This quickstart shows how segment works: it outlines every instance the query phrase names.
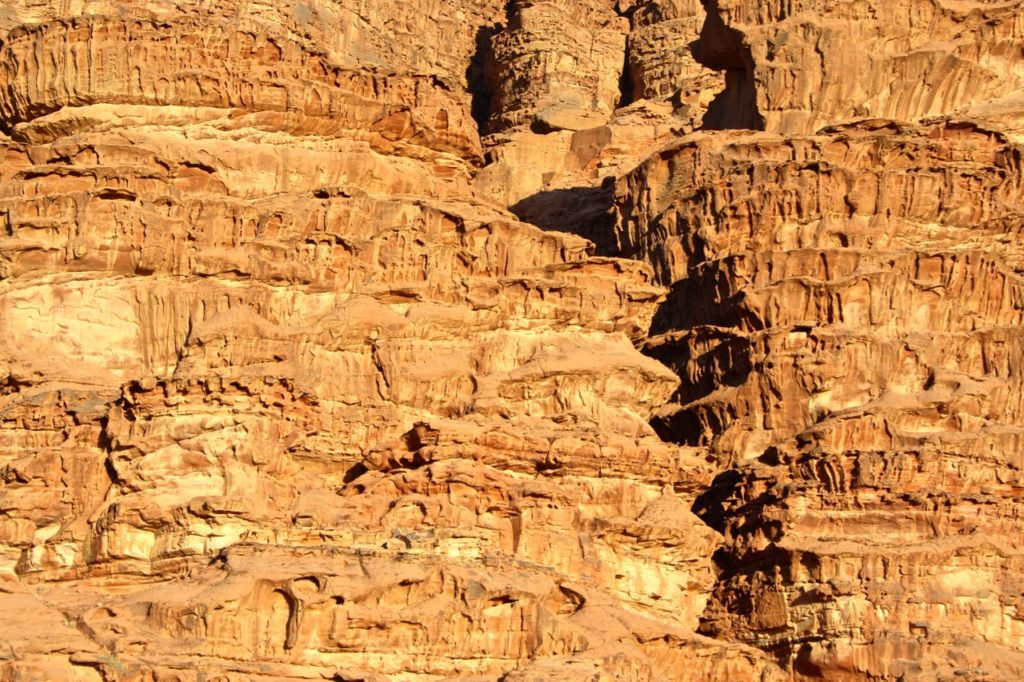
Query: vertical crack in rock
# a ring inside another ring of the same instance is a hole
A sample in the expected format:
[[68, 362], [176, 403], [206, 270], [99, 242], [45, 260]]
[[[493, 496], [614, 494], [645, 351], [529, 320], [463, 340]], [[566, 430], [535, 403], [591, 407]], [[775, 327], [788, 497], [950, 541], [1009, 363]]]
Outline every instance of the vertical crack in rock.
[[481, 137], [486, 136], [489, 132], [489, 121], [492, 111], [492, 85], [488, 77], [488, 63], [492, 58], [492, 42], [495, 35], [504, 29], [503, 23], [496, 23], [490, 25], [480, 26], [476, 30], [474, 51], [465, 74], [467, 84], [472, 99], [471, 112]]
[[636, 88], [632, 71], [631, 56], [632, 48], [630, 36], [636, 28], [633, 18], [638, 6], [631, 3], [616, 3], [615, 9], [617, 16], [624, 18], [628, 21], [629, 32], [626, 36], [625, 40], [621, 70], [619, 80], [619, 98], [616, 109], [626, 107], [636, 99]]
[[629, 39], [627, 36], [626, 43], [626, 48], [623, 54], [623, 61], [619, 83], [619, 88], [620, 96], [617, 104], [617, 108], [626, 107], [634, 101], [635, 95], [635, 87], [633, 77], [631, 70], [629, 54]]

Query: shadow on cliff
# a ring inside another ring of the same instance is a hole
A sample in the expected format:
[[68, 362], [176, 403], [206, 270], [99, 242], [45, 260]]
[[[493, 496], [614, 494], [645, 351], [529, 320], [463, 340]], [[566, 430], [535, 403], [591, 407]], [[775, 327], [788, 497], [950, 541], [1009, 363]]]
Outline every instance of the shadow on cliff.
[[741, 32], [724, 24], [717, 10], [717, 0], [706, 3], [706, 16], [697, 40], [688, 45], [696, 61], [705, 67], [725, 73], [725, 87], [711, 102], [702, 120], [702, 128], [709, 130], [740, 129], [765, 130], [765, 121], [758, 108], [754, 77], [753, 58]]
[[[731, 630], [730, 621], [736, 618], [749, 620], [759, 609], [754, 599], [760, 594], [769, 593], [778, 594], [781, 586], [793, 580], [793, 558], [788, 551], [776, 544], [784, 534], [782, 520], [766, 520], [762, 511], [779, 503], [778, 497], [767, 491], [741, 504], [734, 493], [748, 483], [744, 473], [735, 469], [727, 469], [716, 476], [713, 482], [694, 502], [691, 510], [708, 526], [727, 537], [762, 537], [769, 542], [761, 548], [749, 547], [739, 553], [721, 545], [712, 556], [718, 572], [714, 600], [718, 602], [718, 608], [711, 608], [702, 615], [698, 632], [706, 636], [721, 637]], [[804, 555], [799, 561], [807, 570], [815, 570], [816, 558]], [[805, 604], [824, 600], [812, 592], [800, 596]], [[765, 650], [778, 656], [787, 654], [785, 647], [767, 646]]]
[[497, 23], [489, 26], [481, 26], [477, 29], [475, 37], [475, 49], [465, 73], [466, 82], [468, 86], [471, 98], [471, 115], [476, 123], [479, 134], [483, 138], [488, 132], [488, 123], [491, 110], [492, 90], [487, 74], [494, 36], [504, 28], [503, 24]]
[[[682, 381], [669, 402], [688, 407], [652, 418], [651, 425], [662, 440], [690, 446], [708, 446], [713, 437], [727, 428], [731, 419], [728, 409], [715, 402], [705, 404], [701, 399], [723, 389], [742, 386], [754, 369], [753, 358], [755, 351], [748, 336], [729, 332], [735, 328], [759, 330], [764, 324], [751, 308], [746, 293], [734, 291], [730, 281], [731, 271], [719, 262], [691, 268], [689, 276], [672, 284], [654, 314], [646, 344], [639, 350], [672, 370]], [[576, 234], [594, 242], [596, 256], [627, 257], [619, 248], [615, 234], [614, 180], [610, 178], [600, 187], [580, 187], [542, 191], [521, 200], [509, 208], [520, 219], [547, 230]], [[648, 255], [648, 260], [657, 256], [656, 252]]]
[[[728, 333], [729, 328], [759, 329], [762, 324], [743, 293], [732, 291], [727, 270], [704, 263], [703, 252], [692, 253], [689, 276], [671, 285], [666, 298], [654, 315], [649, 335], [655, 337], [684, 331], [693, 341], [648, 343], [642, 352], [669, 367], [683, 380], [671, 402], [692, 407], [652, 420], [652, 426], [663, 440], [688, 445], [704, 446], [727, 427], [732, 415], [713, 406], [700, 406], [700, 399], [724, 388], [741, 386], [753, 370], [751, 344], [745, 337]], [[701, 127], [708, 130], [733, 129], [763, 130], [766, 124], [757, 104], [752, 54], [741, 32], [725, 24], [718, 13], [717, 0], [707, 0], [706, 15], [697, 40], [689, 44], [694, 58], [703, 66], [725, 73], [725, 88], [714, 98], [703, 118]], [[517, 202], [509, 209], [522, 220], [548, 230], [574, 233], [593, 242], [597, 256], [637, 257], [620, 251], [615, 232], [616, 214], [614, 199], [615, 180], [608, 177], [600, 187], [576, 187], [541, 191]], [[665, 255], [656, 251], [645, 255], [662, 279], [671, 279], [669, 264], [657, 260]]]
[[545, 230], [572, 233], [590, 240], [595, 243], [595, 254], [601, 256], [615, 256], [613, 199], [614, 181], [611, 177], [599, 187], [578, 187], [540, 191], [521, 200], [509, 208], [522, 221], [531, 223]]

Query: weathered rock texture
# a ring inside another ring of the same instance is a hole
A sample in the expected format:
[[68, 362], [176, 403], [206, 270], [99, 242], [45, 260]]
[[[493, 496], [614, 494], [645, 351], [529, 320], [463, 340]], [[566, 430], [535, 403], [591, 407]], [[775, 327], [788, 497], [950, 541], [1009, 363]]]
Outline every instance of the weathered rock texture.
[[[241, 679], [552, 680], [770, 679], [780, 673], [761, 651], [694, 634], [714, 582], [712, 555], [721, 538], [689, 510], [715, 472], [699, 450], [660, 442], [647, 422], [679, 383], [672, 371], [637, 351], [663, 292], [642, 263], [591, 256], [584, 238], [545, 232], [478, 198], [469, 183], [482, 161], [476, 84], [494, 78], [492, 126], [550, 102], [516, 78], [570, 95], [550, 116], [610, 116], [617, 104], [628, 22], [608, 6], [515, 5], [506, 31], [502, 5], [359, 3], [87, 3], [7, 4], [0, 64], [3, 165], [0, 172], [0, 676], [6, 679]], [[581, 40], [597, 30], [595, 54], [543, 45], [542, 28], [561, 30], [572, 15]]]
[[727, 537], [718, 589], [706, 615], [705, 632], [746, 641], [775, 652], [802, 676], [928, 679], [957, 671], [1013, 679], [1024, 667], [1017, 607], [1024, 581], [1016, 493], [1023, 484], [1019, 448], [1024, 425], [1020, 411], [1021, 303], [1020, 253], [1015, 242], [1022, 218], [1021, 148], [971, 124], [945, 122], [918, 129], [871, 121], [806, 138], [739, 134], [697, 137], [661, 151], [619, 184], [623, 246], [649, 255], [674, 290], [658, 315], [648, 348], [685, 378], [673, 401], [655, 420], [662, 435], [708, 449], [731, 467], [700, 500], [697, 511]]
[[727, 91], [722, 96], [734, 103], [719, 119], [727, 127], [761, 128], [786, 134], [810, 133], [825, 125], [857, 117], [884, 117], [904, 120], [964, 111], [1002, 99], [1019, 103], [1023, 89], [1021, 39], [1024, 21], [1018, 2], [949, 2], [942, 0], [903, 1], [779, 0], [764, 3], [747, 0], [707, 0], [708, 20], [703, 24], [697, 61], [726, 72]]
[[629, 0], [418, 2], [255, 0], [15, 0], [0, 7], [0, 616], [0, 680], [544, 680], [1019, 679], [1024, 673], [1021, 536], [1021, 293], [1023, 8], [1017, 3]]
[[701, 63], [726, 71], [726, 88], [709, 109], [705, 128], [766, 129], [775, 133], [699, 132], [665, 147], [617, 182], [611, 252], [647, 260], [672, 292], [655, 317], [647, 352], [675, 369], [683, 383], [653, 423], [666, 439], [706, 448], [724, 469], [694, 509], [725, 537], [717, 588], [703, 619], [702, 632], [768, 650], [799, 679], [1019, 679], [1024, 672], [1024, 636], [1018, 612], [1024, 577], [1020, 544], [1021, 434], [1021, 253], [1018, 242], [1024, 211], [1018, 72], [1022, 48], [1019, 4], [873, 3], [758, 4], [713, 2], [694, 53]]

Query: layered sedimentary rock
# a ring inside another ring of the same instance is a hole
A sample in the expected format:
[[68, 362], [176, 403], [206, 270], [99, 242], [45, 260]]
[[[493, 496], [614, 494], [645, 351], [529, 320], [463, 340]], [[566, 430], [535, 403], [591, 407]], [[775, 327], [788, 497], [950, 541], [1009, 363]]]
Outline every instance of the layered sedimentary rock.
[[748, 0], [712, 0], [706, 4], [708, 13], [696, 55], [699, 62], [725, 72], [727, 87], [721, 96], [720, 127], [764, 129], [785, 134], [814, 133], [819, 127], [859, 117], [910, 120], [985, 107], [999, 101], [1020, 108], [1022, 89], [1022, 15], [1017, 2], [846, 2], [827, 0], [755, 3]]
[[542, 132], [564, 129], [577, 130], [595, 127], [607, 121], [621, 99], [620, 76], [624, 62], [626, 35], [629, 29], [629, 20], [618, 15], [611, 3], [601, 0], [582, 0], [564, 5], [534, 0], [520, 0], [510, 3], [509, 25], [491, 38], [486, 74], [491, 100], [487, 127], [490, 132], [498, 132], [514, 126], [527, 126]]
[[641, 2], [591, 3], [584, 6], [524, 2], [510, 4], [509, 26], [501, 26], [491, 40], [494, 48], [488, 61], [488, 100], [490, 115], [484, 126], [485, 167], [474, 177], [474, 186], [482, 197], [511, 209], [522, 219], [540, 226], [581, 234], [597, 243], [599, 251], [607, 251], [610, 231], [611, 180], [629, 170], [669, 140], [700, 127], [724, 84], [721, 74], [697, 63], [692, 50], [706, 16], [699, 3], [688, 0], [645, 0]]
[[675, 369], [683, 384], [653, 423], [666, 439], [708, 448], [724, 469], [694, 509], [725, 536], [717, 590], [704, 617], [703, 633], [765, 648], [801, 679], [1018, 679], [1024, 669], [1018, 611], [1022, 572], [1018, 522], [1020, 409], [1018, 380], [1022, 201], [1019, 92], [1020, 12], [1016, 5], [893, 5], [712, 3], [694, 53], [700, 63], [725, 71], [726, 87], [709, 109], [705, 127], [764, 129], [790, 137], [740, 132], [699, 133], [665, 147], [616, 184], [612, 252], [649, 261], [672, 291], [654, 320], [648, 352]]
[[0, 675], [14, 679], [261, 679], [418, 680], [771, 679], [779, 672], [759, 650], [694, 634], [714, 581], [711, 557], [720, 537], [689, 510], [714, 473], [701, 451], [661, 442], [646, 422], [678, 384], [673, 372], [637, 351], [663, 293], [644, 264], [592, 256], [584, 238], [541, 230], [476, 197], [469, 182], [482, 156], [471, 84], [480, 78], [479, 42], [502, 17], [502, 8], [440, 4], [434, 8], [325, 3], [236, 3], [207, 10], [205, 3], [9, 4], [0, 62], [3, 165], [0, 169], [0, 572]]
[[1019, 505], [1021, 263], [1021, 12], [1016, 3], [767, 3], [678, 0], [463, 2], [14, 0], [0, 8], [0, 637], [3, 679], [669, 680], [878, 679], [1018, 679], [1024, 673]]
[[1017, 602], [1022, 584], [1018, 492], [1022, 484], [1019, 451], [1022, 428], [1018, 364], [1022, 339], [1018, 236], [1022, 215], [1021, 148], [973, 124], [948, 121], [921, 128], [877, 121], [829, 129], [822, 135], [790, 138], [743, 133], [698, 136], [664, 149], [618, 184], [619, 242], [624, 252], [650, 259], [673, 292], [658, 314], [648, 348], [685, 379], [674, 400], [655, 420], [660, 433], [676, 441], [708, 446], [727, 469], [695, 507], [726, 538], [718, 589], [705, 617], [704, 632], [753, 644], [777, 654], [800, 677], [895, 679], [954, 675], [1011, 680], [1024, 668]]
[[701, 123], [714, 94], [725, 86], [721, 74], [698, 64], [693, 51], [699, 39], [701, 29], [706, 20], [706, 13], [701, 3], [694, 0], [648, 0], [634, 3], [630, 8], [631, 32], [628, 38], [627, 70], [624, 74], [624, 82], [629, 86], [624, 94], [629, 96], [631, 101], [644, 99], [653, 100], [672, 98], [680, 111], [676, 114], [682, 118], [693, 116], [693, 128]]

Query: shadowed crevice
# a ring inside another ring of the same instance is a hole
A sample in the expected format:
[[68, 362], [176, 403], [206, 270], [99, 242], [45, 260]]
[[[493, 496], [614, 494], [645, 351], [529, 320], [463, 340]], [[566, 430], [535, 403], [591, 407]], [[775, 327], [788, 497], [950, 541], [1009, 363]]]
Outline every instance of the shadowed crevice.
[[486, 77], [486, 69], [492, 46], [493, 36], [502, 29], [502, 24], [495, 24], [490, 26], [482, 26], [477, 29], [475, 39], [475, 51], [471, 58], [465, 74], [471, 97], [471, 113], [481, 137], [487, 135], [492, 103], [492, 92]]
[[758, 108], [752, 55], [743, 34], [739, 31], [726, 25], [719, 16], [716, 0], [712, 0], [706, 4], [706, 16], [697, 40], [690, 44], [691, 52], [698, 63], [715, 70], [725, 72], [725, 87], [711, 102], [702, 120], [702, 128], [709, 130], [740, 129], [765, 130], [765, 121]]
[[[623, 53], [623, 63], [619, 81], [619, 88], [620, 96], [616, 106], [620, 108], [625, 107], [637, 100], [637, 96], [630, 57], [630, 44], [631, 34], [627, 32]], [[617, 5], [615, 9], [618, 16], [626, 18], [630, 23], [630, 30], [635, 29], [634, 16], [638, 7], [637, 5], [622, 6]]]
[[619, 90], [620, 96], [616, 106], [620, 108], [627, 106], [635, 101], [635, 88], [630, 59], [630, 52], [629, 37], [627, 36], [624, 52], [623, 63], [622, 69], [619, 80]]

